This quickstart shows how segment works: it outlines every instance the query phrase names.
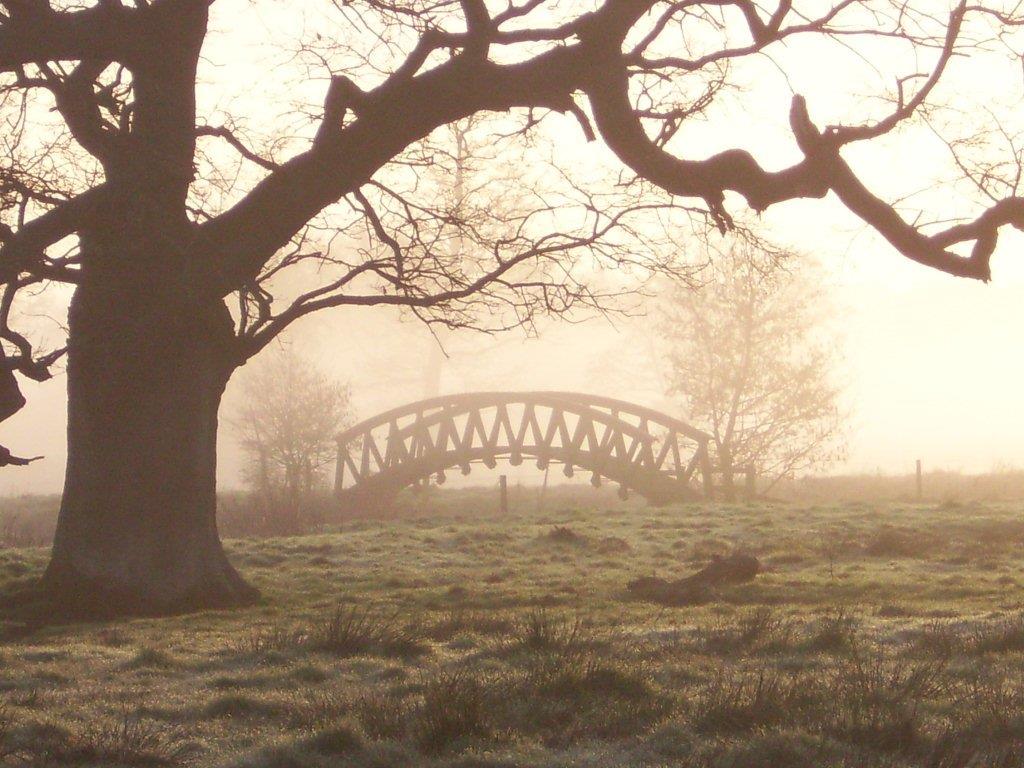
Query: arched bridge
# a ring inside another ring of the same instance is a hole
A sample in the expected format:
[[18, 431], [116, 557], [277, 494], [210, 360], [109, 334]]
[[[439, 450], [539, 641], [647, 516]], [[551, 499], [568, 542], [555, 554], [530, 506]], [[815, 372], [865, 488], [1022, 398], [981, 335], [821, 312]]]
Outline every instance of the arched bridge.
[[458, 467], [466, 475], [474, 462], [493, 468], [498, 459], [507, 458], [513, 466], [530, 457], [544, 470], [553, 462], [563, 464], [566, 476], [572, 476], [576, 467], [590, 472], [594, 486], [606, 477], [619, 484], [621, 496], [633, 489], [655, 504], [710, 496], [711, 476], [707, 434], [664, 413], [616, 399], [572, 392], [481, 392], [436, 397], [392, 409], [352, 427], [339, 435], [335, 483], [336, 496], [347, 506], [376, 506], [385, 503], [402, 489], [433, 475], [442, 483], [448, 470]]

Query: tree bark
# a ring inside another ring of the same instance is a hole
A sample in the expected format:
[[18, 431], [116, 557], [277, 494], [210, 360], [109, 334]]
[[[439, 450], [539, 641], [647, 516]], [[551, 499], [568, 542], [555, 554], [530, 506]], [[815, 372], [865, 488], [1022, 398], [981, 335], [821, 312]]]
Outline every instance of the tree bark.
[[150, 292], [119, 292], [83, 283], [72, 301], [70, 314], [68, 460], [63, 498], [52, 555], [43, 583], [53, 600], [70, 613], [87, 615], [160, 614], [249, 603], [259, 596], [227, 561], [216, 528], [216, 458], [217, 410], [228, 378], [234, 367], [230, 352], [233, 337], [230, 316], [222, 302], [205, 303], [189, 297], [188, 286]]

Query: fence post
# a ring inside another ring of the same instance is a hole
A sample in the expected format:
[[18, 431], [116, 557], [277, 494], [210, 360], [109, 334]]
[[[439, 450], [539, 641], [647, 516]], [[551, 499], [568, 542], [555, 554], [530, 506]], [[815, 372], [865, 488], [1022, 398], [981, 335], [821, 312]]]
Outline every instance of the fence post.
[[338, 441], [336, 449], [336, 461], [334, 483], [334, 495], [336, 499], [341, 499], [343, 488], [345, 466], [342, 451], [342, 445]]
[[744, 492], [746, 501], [753, 501], [756, 496], [756, 470], [753, 465], [749, 465], [746, 467], [745, 478], [745, 487]]
[[916, 497], [919, 502], [923, 500], [923, 488], [922, 467], [922, 463], [920, 459], [916, 459]]
[[500, 504], [500, 511], [502, 515], [507, 515], [508, 511], [508, 501], [507, 476], [503, 474], [499, 476]]

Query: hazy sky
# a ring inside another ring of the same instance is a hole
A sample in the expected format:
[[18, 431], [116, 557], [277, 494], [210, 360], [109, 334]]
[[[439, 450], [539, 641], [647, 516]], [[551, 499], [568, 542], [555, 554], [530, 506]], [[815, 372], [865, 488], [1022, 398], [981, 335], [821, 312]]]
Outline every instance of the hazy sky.
[[[850, 419], [849, 459], [835, 471], [905, 472], [921, 457], [926, 467], [986, 471], [998, 465], [1024, 466], [1024, 410], [1017, 402], [1024, 385], [1024, 270], [1020, 235], [1004, 235], [993, 264], [994, 282], [984, 285], [935, 273], [904, 260], [832, 200], [790, 203], [768, 211], [761, 224], [772, 237], [814, 255], [825, 265], [838, 310], [835, 324], [845, 359], [842, 370]], [[714, 121], [693, 123], [680, 134], [681, 147], [698, 157], [728, 146], [748, 146], [770, 165], [780, 166], [798, 157], [785, 124], [791, 90], [807, 94], [813, 115], [823, 122], [861, 119], [873, 106], [860, 96], [874, 92], [879, 83], [891, 85], [890, 70], [845, 53], [822, 59], [817, 42], [789, 44], [770, 62], [736, 75], [751, 87], [728, 98]], [[599, 319], [582, 325], [547, 325], [538, 340], [511, 334], [493, 338], [457, 336], [448, 340], [452, 358], [443, 366], [442, 391], [482, 389], [579, 389], [670, 408], [653, 375], [635, 369], [616, 351], [633, 338]], [[394, 312], [345, 308], [298, 325], [287, 339], [340, 378], [351, 381], [361, 417], [422, 395], [432, 339], [421, 327], [400, 323]], [[240, 0], [225, 0], [214, 5], [214, 27], [225, 32], [207, 47], [201, 103], [209, 114], [282, 96], [292, 86], [286, 81], [257, 92], [240, 84], [275, 83], [272, 58], [259, 42], [267, 29], [302, 29], [301, 17], [280, 5], [268, 5], [253, 19], [251, 5]], [[64, 461], [65, 379], [60, 376], [44, 384], [25, 383], [29, 406], [0, 427], [0, 441], [20, 454], [46, 456], [31, 467], [0, 472], [0, 494], [60, 491]], [[856, 149], [847, 154], [874, 188], [895, 199], [942, 175], [943, 146], [920, 130], [872, 148]], [[959, 62], [944, 93], [971, 114], [982, 103], [1020, 103], [1020, 78], [1007, 67], [978, 71], [970, 62]], [[239, 481], [237, 452], [229, 430], [222, 430], [221, 485], [234, 487]], [[602, 148], [580, 142], [579, 127], [565, 120], [565, 146], [579, 159], [601, 156]], [[948, 191], [918, 195], [923, 205], [958, 210], [964, 203]], [[277, 111], [287, 113], [287, 103], [276, 103]], [[323, 83], [306, 83], [317, 94]], [[227, 408], [237, 395], [229, 388]]]

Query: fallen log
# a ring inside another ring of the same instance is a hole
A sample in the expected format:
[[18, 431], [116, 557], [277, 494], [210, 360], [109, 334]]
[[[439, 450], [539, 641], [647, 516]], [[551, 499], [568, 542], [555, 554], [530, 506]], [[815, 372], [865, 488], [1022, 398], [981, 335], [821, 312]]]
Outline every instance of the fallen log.
[[740, 583], [751, 581], [761, 570], [760, 562], [753, 556], [741, 553], [737, 553], [726, 557], [717, 556], [706, 566], [692, 575], [675, 580], [649, 576], [637, 578], [627, 585], [627, 589], [635, 598], [668, 606], [700, 605], [708, 602], [715, 597], [715, 588], [722, 585]]

